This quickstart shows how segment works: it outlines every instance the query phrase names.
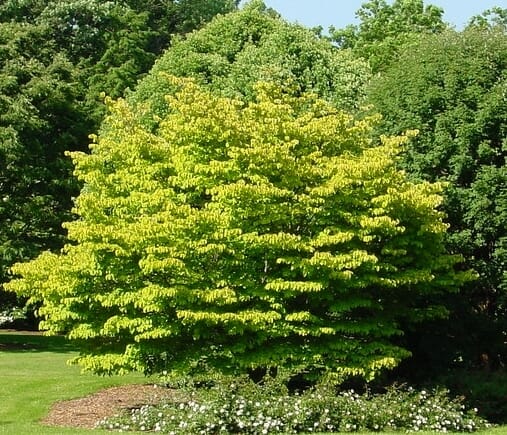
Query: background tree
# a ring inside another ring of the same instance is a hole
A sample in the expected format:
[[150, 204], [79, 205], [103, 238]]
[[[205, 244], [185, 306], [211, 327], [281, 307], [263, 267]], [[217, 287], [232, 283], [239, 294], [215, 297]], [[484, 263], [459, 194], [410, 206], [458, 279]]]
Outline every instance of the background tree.
[[358, 25], [349, 25], [343, 29], [330, 28], [331, 39], [337, 43], [339, 47], [352, 49], [359, 56], [368, 60], [374, 72], [383, 70], [396, 59], [398, 52], [402, 46], [417, 39], [417, 35], [439, 33], [448, 27], [443, 20], [443, 9], [433, 5], [424, 5], [424, 0], [396, 0], [390, 4], [383, 0], [372, 0], [364, 3], [356, 14], [360, 21]]
[[70, 241], [60, 254], [44, 253], [34, 261], [14, 267], [21, 278], [10, 283], [8, 288], [42, 301], [43, 328], [55, 333], [64, 332], [82, 345], [83, 354], [76, 359], [86, 369], [102, 373], [130, 370], [188, 372], [211, 368], [232, 373], [269, 365], [317, 375], [330, 371], [342, 376], [359, 375], [370, 378], [383, 369], [393, 367], [409, 353], [397, 345], [401, 322], [410, 324], [445, 315], [445, 309], [433, 303], [434, 296], [447, 292], [468, 274], [453, 272], [457, 258], [444, 252], [442, 215], [436, 208], [441, 201], [439, 184], [411, 183], [395, 164], [406, 137], [385, 137], [372, 147], [371, 130], [375, 118], [356, 119], [313, 95], [292, 93], [274, 84], [256, 85], [252, 102], [218, 96], [193, 82], [166, 78], [178, 91], [167, 97], [172, 111], [162, 118], [156, 134], [143, 124], [141, 116], [122, 100], [112, 104], [107, 129], [94, 141], [92, 154], [73, 153], [77, 176], [86, 184], [75, 204], [79, 220], [66, 224]]
[[125, 4], [134, 11], [148, 14], [148, 27], [156, 31], [150, 43], [150, 52], [160, 54], [169, 46], [173, 36], [176, 34], [185, 34], [202, 27], [216, 16], [226, 14], [237, 9], [240, 0], [172, 0], [168, 1], [154, 0], [123, 0]]
[[[78, 191], [77, 184], [71, 177], [71, 163], [63, 159], [63, 150], [75, 149], [86, 140], [87, 130], [86, 116], [75, 102], [81, 89], [76, 84], [77, 75], [74, 66], [63, 56], [58, 55], [46, 40], [46, 29], [41, 26], [33, 26], [12, 22], [0, 24], [0, 36], [2, 47], [0, 65], [0, 219], [2, 223], [0, 233], [0, 275], [5, 282], [10, 267], [14, 262], [31, 258], [46, 249], [59, 249], [63, 243], [63, 230], [60, 222], [70, 219], [71, 196]], [[2, 305], [12, 305], [15, 301], [14, 297], [2, 293]]]
[[416, 332], [421, 344], [419, 358], [415, 363], [425, 360], [431, 363], [425, 365], [431, 376], [456, 367], [497, 369], [505, 366], [507, 359], [505, 340], [507, 329], [506, 319], [507, 261], [506, 251], [507, 235], [507, 171], [506, 166], [507, 108], [506, 99], [507, 36], [503, 27], [472, 26], [463, 32], [448, 31], [442, 34], [422, 37], [419, 43], [403, 51], [396, 62], [379, 78], [374, 81], [370, 94], [371, 100], [384, 116], [382, 131], [392, 135], [410, 128], [421, 132], [409, 145], [402, 164], [414, 179], [448, 182], [444, 205], [450, 227], [446, 242], [451, 251], [465, 255], [467, 267], [472, 267], [478, 272], [479, 280], [463, 288], [462, 296], [450, 302], [453, 312], [452, 321], [437, 326], [429, 335], [420, 330]]
[[494, 7], [487, 10], [482, 13], [482, 14], [472, 17], [469, 21], [467, 28], [480, 28], [485, 29], [493, 27], [502, 27], [503, 31], [507, 30], [506, 29], [507, 23], [507, 10], [499, 7]]
[[170, 49], [156, 62], [150, 75], [140, 82], [136, 91], [129, 100], [145, 106], [147, 122], [155, 123], [155, 118], [166, 114], [170, 110], [165, 97], [171, 90], [170, 83], [165, 79], [164, 74], [195, 78], [201, 83], [226, 96], [253, 99], [253, 85], [260, 80], [269, 81], [296, 89], [300, 92], [311, 91], [325, 98], [337, 107], [356, 110], [365, 99], [364, 88], [371, 74], [366, 63], [358, 59], [348, 50], [338, 50], [327, 40], [317, 37], [314, 32], [300, 26], [286, 23], [273, 11], [267, 8], [262, 1], [254, 1], [249, 3], [240, 11], [216, 19], [199, 31], [174, 40]]
[[155, 0], [146, 2], [126, 1], [103, 2], [95, 0], [65, 0], [48, 5], [35, 20], [51, 28], [50, 39], [55, 41], [58, 47], [83, 72], [81, 81], [85, 85], [88, 104], [87, 109], [93, 112], [99, 110], [96, 117], [99, 123], [103, 114], [103, 106], [98, 104], [100, 94], [104, 92], [113, 97], [122, 96], [127, 88], [134, 89], [138, 80], [150, 69], [154, 61], [169, 44], [172, 35], [191, 31], [209, 21], [214, 15], [234, 10], [237, 2], [229, 0], [204, 1], [200, 0], [168, 1]]

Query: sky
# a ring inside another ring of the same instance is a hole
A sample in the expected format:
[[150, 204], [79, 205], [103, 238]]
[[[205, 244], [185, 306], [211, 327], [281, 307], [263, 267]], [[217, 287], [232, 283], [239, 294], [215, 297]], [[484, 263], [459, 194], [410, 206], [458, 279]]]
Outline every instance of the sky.
[[[366, 0], [264, 0], [266, 5], [276, 10], [288, 21], [300, 23], [308, 27], [313, 27], [321, 25], [325, 31], [332, 25], [337, 28], [342, 28], [349, 24], [356, 24], [355, 13]], [[495, 6], [507, 9], [507, 0], [425, 0], [424, 4], [432, 4], [440, 7], [444, 9], [444, 20], [454, 26], [460, 31], [471, 17]]]

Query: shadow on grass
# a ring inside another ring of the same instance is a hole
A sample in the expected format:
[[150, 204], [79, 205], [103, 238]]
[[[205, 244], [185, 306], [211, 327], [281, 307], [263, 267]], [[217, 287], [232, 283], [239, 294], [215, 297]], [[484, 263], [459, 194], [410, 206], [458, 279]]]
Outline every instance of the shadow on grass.
[[19, 331], [10, 331], [0, 330], [0, 352], [73, 352], [77, 349], [62, 336], [45, 336], [39, 333]]

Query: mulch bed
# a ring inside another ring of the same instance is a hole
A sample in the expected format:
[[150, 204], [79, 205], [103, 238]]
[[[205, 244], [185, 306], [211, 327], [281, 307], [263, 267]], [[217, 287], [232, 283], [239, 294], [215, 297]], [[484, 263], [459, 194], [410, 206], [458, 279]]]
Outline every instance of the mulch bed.
[[58, 426], [88, 428], [95, 428], [97, 423], [104, 418], [112, 416], [129, 409], [138, 408], [143, 405], [156, 404], [166, 400], [175, 400], [180, 396], [176, 390], [154, 385], [138, 384], [136, 385], [127, 385], [108, 388], [83, 398], [59, 402], [54, 405], [47, 416], [42, 421], [43, 424], [51, 426]]

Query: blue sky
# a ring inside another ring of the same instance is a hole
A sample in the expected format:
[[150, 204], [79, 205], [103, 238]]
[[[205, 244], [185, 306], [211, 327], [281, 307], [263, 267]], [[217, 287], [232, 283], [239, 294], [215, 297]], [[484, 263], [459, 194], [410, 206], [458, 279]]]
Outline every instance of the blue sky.
[[[326, 31], [331, 24], [338, 28], [344, 27], [348, 24], [355, 24], [355, 13], [366, 0], [264, 0], [266, 4], [279, 12], [287, 21], [295, 21], [309, 27], [321, 25]], [[461, 29], [468, 21], [469, 18], [495, 6], [498, 6], [507, 9], [507, 0], [432, 0], [430, 1], [425, 1], [425, 4], [433, 4], [443, 8], [445, 12], [444, 16], [444, 20], [454, 25], [457, 29]]]

